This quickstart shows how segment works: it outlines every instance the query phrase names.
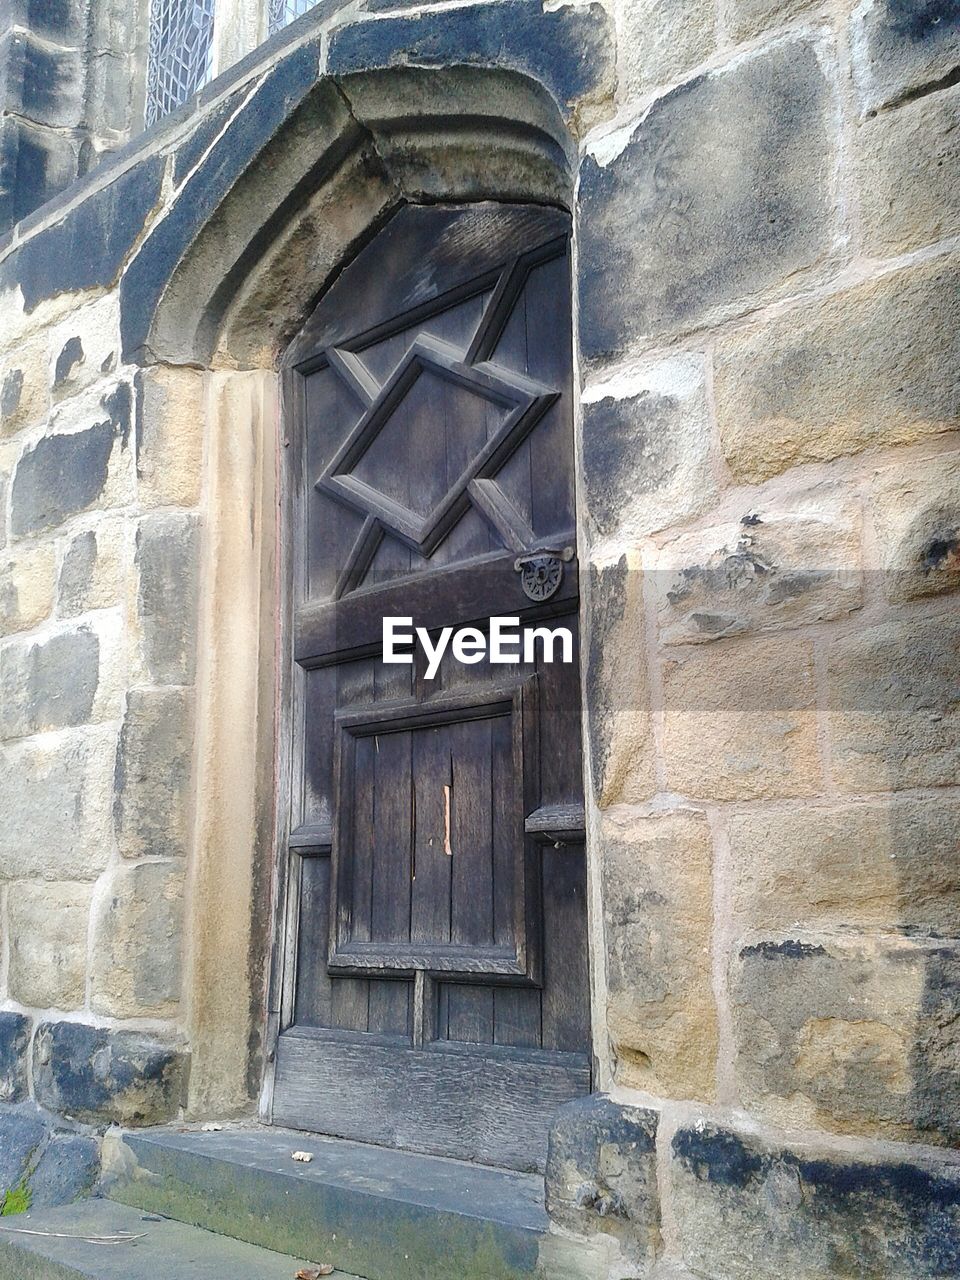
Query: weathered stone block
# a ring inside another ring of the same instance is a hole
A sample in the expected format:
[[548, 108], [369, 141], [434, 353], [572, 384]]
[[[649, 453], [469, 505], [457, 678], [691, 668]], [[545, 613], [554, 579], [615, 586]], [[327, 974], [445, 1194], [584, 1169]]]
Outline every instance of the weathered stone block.
[[851, 927], [960, 936], [960, 802], [951, 798], [919, 800], [888, 797], [861, 804], [814, 806], [733, 814], [727, 820], [731, 850], [734, 918], [737, 929], [830, 929]]
[[419, 14], [349, 23], [332, 33], [327, 58], [327, 74], [337, 75], [399, 65], [443, 66], [451, 63], [497, 65], [532, 75], [549, 89], [560, 104], [576, 109], [584, 100], [599, 100], [613, 87], [613, 36], [603, 8], [596, 3], [545, 11], [536, 0], [499, 0], [495, 3], [471, 4], [445, 14], [423, 9]]
[[8, 0], [5, 10], [11, 24], [28, 31], [46, 41], [70, 47], [81, 47], [86, 33], [86, 21], [88, 6], [85, 0]]
[[754, 1113], [784, 1126], [955, 1144], [960, 1136], [960, 1095], [948, 1085], [960, 1053], [960, 951], [954, 943], [891, 937], [806, 936], [766, 939], [742, 947], [731, 968], [731, 991], [740, 1099]]
[[37, 1152], [47, 1135], [47, 1124], [33, 1105], [25, 1104], [17, 1108], [4, 1106], [0, 1110], [0, 1192], [19, 1185], [24, 1175], [30, 1167]]
[[164, 514], [144, 518], [137, 533], [136, 560], [139, 576], [138, 603], [146, 667], [153, 679], [160, 684], [191, 684], [195, 672], [198, 598], [199, 523], [196, 517]]
[[191, 758], [193, 739], [193, 698], [188, 691], [180, 689], [132, 690], [128, 693], [117, 758], [114, 811], [117, 840], [122, 854], [127, 857], [184, 857], [186, 849]]
[[822, 488], [788, 502], [752, 510], [737, 520], [668, 540], [657, 559], [655, 576], [661, 641], [672, 644], [707, 642], [742, 633], [802, 625], [847, 614], [862, 606], [860, 503], [850, 495]]
[[34, 1210], [65, 1205], [95, 1194], [100, 1172], [100, 1146], [96, 1138], [73, 1133], [54, 1133], [45, 1147], [35, 1168], [30, 1175], [29, 1184], [32, 1195], [32, 1206]]
[[634, 539], [681, 521], [711, 505], [717, 488], [711, 453], [712, 429], [707, 401], [704, 361], [697, 355], [681, 355], [649, 364], [623, 388], [623, 395], [599, 395], [589, 387], [584, 395], [582, 440], [584, 485], [590, 521], [601, 536], [618, 535], [625, 540]]
[[116, 1017], [167, 1017], [175, 1014], [180, 995], [182, 938], [183, 888], [183, 867], [162, 863], [144, 863], [116, 868], [107, 883], [99, 887], [94, 906], [91, 983], [91, 1006], [96, 1013]]
[[50, 400], [49, 387], [49, 375], [45, 343], [41, 340], [35, 339], [21, 344], [0, 363], [0, 431], [9, 434], [43, 420], [47, 414]]
[[[30, 1019], [20, 1013], [0, 1011], [0, 1103], [4, 1104], [22, 1102], [28, 1095], [28, 1082], [27, 1059], [32, 1028]], [[5, 1185], [0, 1175], [0, 1189]]]
[[903, 102], [950, 81], [958, 66], [958, 39], [960, 35], [960, 12], [953, 0], [862, 0], [850, 18], [850, 36], [854, 74], [862, 110], [870, 112]]
[[195, 506], [199, 502], [200, 492], [204, 413], [204, 376], [197, 370], [158, 366], [144, 371], [138, 378], [137, 465], [138, 495], [143, 506]]
[[863, 238], [867, 251], [879, 257], [901, 254], [956, 234], [960, 221], [960, 95], [959, 86], [862, 122], [856, 132], [855, 147], [858, 196]]
[[158, 203], [166, 159], [160, 154], [150, 154], [132, 168], [118, 175], [111, 184], [89, 195], [58, 222], [36, 234], [0, 265], [0, 287], [20, 286], [27, 311], [33, 311], [43, 300], [63, 294], [112, 285], [119, 274], [122, 264], [143, 233], [150, 214]]
[[712, 843], [704, 815], [688, 811], [648, 814], [620, 807], [605, 814], [601, 830], [602, 884], [607, 955], [608, 1029], [616, 1056], [616, 1083], [671, 1097], [710, 1100], [714, 1097], [718, 1026], [711, 979], [712, 879]]
[[614, 565], [591, 566], [588, 590], [590, 624], [585, 676], [589, 711], [587, 731], [593, 789], [598, 804], [602, 807], [617, 803], [636, 802], [652, 795], [656, 788], [653, 739], [646, 652], [643, 631], [642, 572], [637, 554], [623, 555]]
[[92, 610], [107, 608], [123, 602], [128, 579], [133, 573], [133, 532], [123, 520], [100, 519], [95, 529], [85, 530], [72, 538], [64, 551], [58, 581], [57, 612], [60, 617], [69, 617]]
[[788, 1149], [773, 1141], [703, 1122], [678, 1129], [671, 1144], [671, 1182], [682, 1255], [697, 1275], [714, 1280], [783, 1280], [787, 1275], [812, 1280], [870, 1276], [880, 1280], [918, 1280], [922, 1277], [946, 1277], [960, 1273], [960, 1164], [955, 1160], [829, 1150], [797, 1145]]
[[16, 555], [0, 560], [0, 635], [6, 635], [33, 627], [48, 617], [52, 611], [56, 573], [56, 564], [53, 544], [49, 543], [26, 549], [18, 548]]
[[545, 1179], [546, 1203], [551, 1218], [560, 1226], [582, 1236], [611, 1235], [620, 1240], [625, 1254], [638, 1264], [653, 1262], [660, 1244], [660, 1219], [655, 1150], [658, 1114], [652, 1110], [615, 1103], [606, 1095], [596, 1094], [560, 1108], [550, 1133]]
[[718, 340], [715, 361], [715, 393], [722, 447], [735, 477], [741, 481], [765, 479], [800, 463], [827, 460], [874, 446], [907, 443], [956, 428], [960, 417], [960, 276], [957, 261], [939, 261], [891, 274], [841, 294], [825, 297], [764, 324]]
[[8, 738], [20, 737], [50, 729], [81, 725], [91, 720], [98, 687], [100, 668], [100, 643], [96, 632], [86, 625], [53, 633], [41, 641], [10, 642], [0, 654], [0, 681], [4, 702], [3, 736]]
[[187, 1057], [182, 1048], [161, 1042], [143, 1033], [97, 1028], [78, 1023], [53, 1022], [40, 1025], [34, 1040], [34, 1087], [38, 1102], [49, 1109], [94, 1124], [150, 1125], [162, 1123], [174, 1117], [179, 1107], [187, 1069]]
[[56, 739], [43, 738], [3, 747], [0, 762], [0, 812], [5, 816], [0, 826], [0, 878], [19, 880], [36, 877], [77, 880], [94, 879], [103, 870], [109, 856], [111, 831], [110, 815], [115, 746], [113, 734], [110, 730], [57, 735]]
[[761, 34], [765, 31], [792, 20], [809, 8], [816, 0], [730, 0], [726, 7], [726, 24], [728, 34], [736, 41], [745, 41]]
[[828, 658], [829, 706], [833, 774], [839, 786], [846, 791], [885, 791], [917, 786], [955, 785], [960, 768], [960, 620], [946, 617], [906, 623], [883, 624], [835, 642]]
[[14, 226], [67, 186], [77, 176], [80, 141], [73, 132], [63, 133], [52, 127], [35, 125], [15, 116], [0, 116], [0, 233]]
[[589, 155], [581, 166], [579, 283], [581, 348], [588, 361], [614, 356], [638, 340], [690, 330], [724, 307], [741, 307], [756, 298], [771, 296], [828, 253], [831, 235], [832, 106], [830, 92], [813, 43], [801, 40], [773, 46], [728, 68], [700, 76], [655, 102], [622, 151], [604, 164]]
[[30, 533], [58, 525], [69, 516], [93, 507], [103, 495], [116, 438], [115, 426], [109, 421], [101, 421], [83, 430], [44, 436], [22, 456], [14, 477], [11, 498], [12, 513], [11, 525], [14, 535]]
[[65, 48], [36, 40], [22, 31], [12, 31], [0, 40], [0, 82], [2, 82], [5, 108], [35, 123], [70, 128], [80, 124], [83, 111], [83, 58], [77, 49]]
[[812, 647], [808, 641], [789, 642], [780, 638], [732, 642], [665, 661], [664, 666], [664, 750], [669, 788], [688, 796], [716, 800], [752, 799], [808, 795], [821, 789], [821, 767], [817, 736]]
[[619, 94], [625, 100], [645, 94], [653, 88], [676, 80], [710, 55], [716, 46], [716, 7], [702, 0], [629, 0], [617, 7], [618, 47], [620, 70]]
[[11, 995], [22, 1004], [37, 1008], [75, 1009], [83, 1004], [85, 993], [88, 924], [92, 888], [86, 884], [41, 881], [14, 884], [8, 892], [8, 908], [10, 943], [9, 988]]
[[873, 486], [871, 505], [883, 576], [884, 591], [889, 601], [899, 601], [943, 593], [960, 587], [960, 453], [939, 456], [925, 462], [916, 462], [880, 473]]
[[[119, 307], [116, 292], [111, 293], [73, 311], [68, 318], [51, 329], [48, 336], [48, 346], [54, 374], [52, 392], [54, 401], [62, 401], [100, 382], [116, 368], [119, 349]], [[130, 412], [127, 408], [121, 428], [125, 438], [130, 432]], [[128, 398], [128, 403], [132, 403], [132, 393], [127, 383], [120, 384]]]

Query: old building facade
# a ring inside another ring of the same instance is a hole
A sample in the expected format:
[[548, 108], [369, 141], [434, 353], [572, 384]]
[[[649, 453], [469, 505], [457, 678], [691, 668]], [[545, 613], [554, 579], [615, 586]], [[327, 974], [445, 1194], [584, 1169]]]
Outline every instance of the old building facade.
[[[404, 6], [323, 0], [302, 15], [232, 4], [149, 11], [92, 3], [12, 5], [0, 50], [0, 623], [0, 1190], [29, 1184], [37, 1208], [106, 1187], [150, 1209], [113, 1127], [303, 1118], [287, 1076], [315, 867], [329, 865], [331, 811], [303, 780], [319, 649], [298, 667], [302, 646], [373, 561], [390, 512], [358, 520], [327, 591], [299, 587], [298, 372], [320, 368], [309, 346], [333, 306], [375, 305], [379, 272], [419, 325], [437, 296], [488, 300], [532, 290], [547, 238], [571, 255], [539, 303], [527, 292], [524, 354], [498, 404], [561, 387], [571, 429], [569, 606], [582, 631], [581, 685], [538, 703], [543, 738], [583, 724], [583, 811], [528, 826], [544, 859], [575, 847], [584, 939], [582, 1046], [537, 1004], [539, 1079], [581, 1047], [585, 1073], [553, 1121], [545, 1176], [550, 1225], [523, 1266], [465, 1254], [458, 1275], [785, 1277], [960, 1275], [960, 627], [959, 14], [934, 0], [475, 2]], [[399, 1033], [423, 1046], [422, 1011], [447, 963], [403, 952], [375, 972], [407, 978]], [[509, 558], [545, 541], [532, 495], [568, 464], [529, 414], [528, 513]], [[479, 460], [459, 498], [506, 539], [520, 526]], [[389, 384], [350, 359], [326, 362], [373, 414]], [[449, 1040], [491, 1045], [476, 1074], [532, 1044], [491, 1025]], [[538, 372], [534, 332], [554, 315], [568, 372]], [[511, 254], [534, 264], [515, 288], [488, 228], [518, 226]], [[475, 317], [455, 376], [499, 356]], [[495, 1164], [542, 1169], [542, 1153], [503, 1155], [507, 1125], [478, 1153]], [[540, 969], [461, 958], [494, 974], [489, 1000]], [[425, 208], [447, 212], [414, 252], [402, 248]], [[451, 333], [427, 328], [430, 359], [454, 362]], [[536, 926], [573, 948], [577, 930], [562, 913]], [[394, 1131], [382, 1140], [462, 1156], [470, 1153]], [[389, 1274], [359, 1249], [339, 1264], [360, 1275]], [[393, 505], [397, 534], [432, 555], [431, 529], [410, 532]], [[441, 252], [473, 252], [469, 289]], [[277, 1238], [232, 1226], [235, 1235], [277, 1250]], [[343, 1119], [315, 1127], [361, 1138]], [[447, 1275], [436, 1257], [410, 1274]]]

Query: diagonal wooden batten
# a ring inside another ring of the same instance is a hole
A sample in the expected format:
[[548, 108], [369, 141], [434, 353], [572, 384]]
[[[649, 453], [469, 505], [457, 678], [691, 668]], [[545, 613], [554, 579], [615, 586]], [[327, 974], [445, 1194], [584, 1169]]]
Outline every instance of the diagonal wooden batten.
[[473, 505], [500, 538], [505, 548], [519, 553], [533, 549], [537, 544], [536, 535], [520, 512], [493, 479], [475, 478], [468, 485], [468, 493]]
[[359, 358], [353, 353], [332, 347], [327, 349], [326, 354], [330, 366], [350, 389], [354, 392], [364, 405], [368, 407], [373, 404], [380, 391], [379, 385]]
[[383, 529], [378, 518], [368, 515], [339, 575], [334, 590], [334, 599], [339, 600], [346, 594], [359, 586], [367, 572], [383, 537]]

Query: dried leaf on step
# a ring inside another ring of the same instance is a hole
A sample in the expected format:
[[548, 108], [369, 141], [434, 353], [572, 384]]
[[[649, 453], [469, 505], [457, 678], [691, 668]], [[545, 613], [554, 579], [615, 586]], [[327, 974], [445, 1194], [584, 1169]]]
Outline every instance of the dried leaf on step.
[[312, 1153], [303, 1151], [294, 1151], [292, 1154], [292, 1159], [298, 1162], [309, 1163], [313, 1158]]
[[324, 1264], [315, 1268], [301, 1268], [296, 1274], [295, 1280], [317, 1280], [321, 1277], [332, 1275], [335, 1269], [333, 1265], [329, 1264]]

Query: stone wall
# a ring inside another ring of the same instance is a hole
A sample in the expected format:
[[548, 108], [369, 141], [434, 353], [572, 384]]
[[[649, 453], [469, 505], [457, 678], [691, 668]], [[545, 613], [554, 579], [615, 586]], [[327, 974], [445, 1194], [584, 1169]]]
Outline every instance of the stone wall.
[[[132, 149], [72, 189], [0, 245], [0, 492], [3, 504], [0, 1046], [3, 1099], [103, 1126], [250, 1108], [259, 1086], [272, 857], [275, 377], [282, 346], [349, 245], [397, 198], [573, 198], [576, 226], [580, 466], [595, 1046], [603, 1097], [575, 1107], [557, 1126], [547, 1183], [557, 1234], [592, 1235], [612, 1276], [917, 1276], [958, 1274], [960, 895], [957, 679], [960, 501], [956, 9], [926, 3], [705, 1], [541, 7], [537, 0], [500, 0], [376, 16], [326, 3]], [[496, 89], [435, 73], [454, 62], [497, 72]], [[490, 169], [441, 122], [467, 112]], [[334, 180], [316, 156], [340, 156]]]
[[[960, 831], [960, 617], [960, 442], [957, 79], [960, 33], [954, 9], [896, 4], [731, 4], [632, 5], [619, 15], [621, 81], [616, 120], [587, 136], [578, 203], [584, 524], [592, 571], [587, 613], [594, 627], [586, 674], [596, 863], [595, 1000], [604, 1087], [659, 1125], [643, 1178], [659, 1187], [637, 1215], [636, 1241], [658, 1231], [661, 1250], [700, 1276], [956, 1275], [959, 1201], [957, 1148]], [[623, 1237], [623, 1221], [585, 1210], [607, 1185], [597, 1153], [570, 1169], [558, 1139], [553, 1179], [556, 1217], [569, 1226], [571, 1198], [581, 1226]]]
[[2, 728], [0, 869], [3, 946], [3, 1100], [18, 1102], [30, 1097], [51, 1110], [87, 1120], [137, 1122], [167, 1119], [179, 1106], [185, 1059], [175, 1046], [181, 991], [182, 918], [191, 760], [197, 590], [199, 471], [194, 440], [203, 377], [196, 372], [126, 369], [118, 363], [117, 301], [106, 294], [55, 319], [41, 312], [2, 357], [2, 453], [7, 480], [0, 573]]

